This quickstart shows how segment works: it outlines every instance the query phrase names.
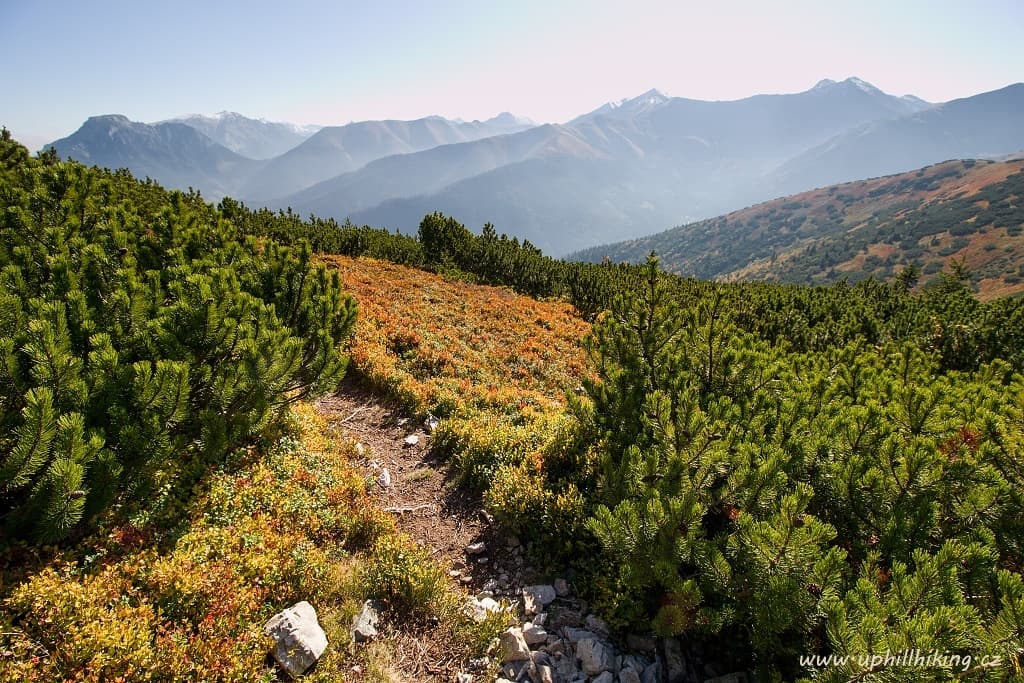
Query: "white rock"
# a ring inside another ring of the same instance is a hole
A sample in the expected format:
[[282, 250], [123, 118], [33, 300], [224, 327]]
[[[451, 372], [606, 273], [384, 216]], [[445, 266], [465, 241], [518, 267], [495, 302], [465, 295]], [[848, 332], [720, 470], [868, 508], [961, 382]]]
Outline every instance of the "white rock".
[[571, 644], [575, 645], [580, 641], [586, 639], [595, 639], [595, 634], [585, 629], [570, 627], [564, 627], [564, 634]]
[[357, 442], [354, 447], [355, 452], [358, 456], [362, 456], [366, 453], [366, 448], [361, 442]]
[[364, 602], [360, 612], [353, 620], [351, 631], [354, 642], [362, 642], [371, 640], [377, 636], [377, 626], [379, 622], [379, 606], [373, 601], [368, 600]]
[[527, 623], [523, 628], [523, 635], [525, 640], [528, 645], [533, 646], [546, 642], [548, 634], [541, 626]]
[[440, 420], [432, 414], [428, 414], [425, 419], [423, 425], [425, 430], [428, 434], [433, 433], [439, 424]]
[[456, 683], [473, 683], [473, 677], [471, 674], [464, 672], [459, 672], [456, 676]]
[[502, 664], [517, 661], [529, 660], [531, 656], [529, 648], [524, 639], [522, 630], [515, 627], [510, 627], [499, 635], [499, 641]]
[[379, 485], [383, 488], [390, 488], [392, 482], [390, 473], [387, 468], [382, 468], [378, 476], [378, 481]]
[[589, 676], [596, 676], [603, 672], [612, 670], [614, 666], [614, 657], [609, 647], [594, 638], [586, 638], [579, 641], [576, 647], [576, 655], [580, 662], [582, 670]]
[[484, 621], [490, 614], [502, 611], [501, 605], [490, 597], [485, 596], [480, 598], [470, 600], [468, 606], [469, 614], [475, 621], [480, 622]]
[[634, 668], [630, 667], [625, 667], [619, 673], [619, 683], [641, 683], [641, 679], [640, 676]]
[[470, 555], [478, 555], [482, 553], [486, 550], [486, 545], [482, 540], [477, 542], [466, 545], [465, 552]]
[[556, 596], [556, 592], [554, 587], [550, 585], [535, 585], [522, 588], [524, 597], [529, 594], [533, 596], [536, 602], [542, 606], [546, 606], [555, 600]]
[[416, 446], [419, 442], [419, 436], [415, 434], [405, 437], [404, 442], [405, 447], [411, 447]]
[[326, 635], [318, 622], [315, 610], [307, 601], [301, 601], [273, 616], [265, 625], [264, 632], [274, 639], [275, 644], [272, 653], [276, 661], [293, 677], [301, 676], [321, 657], [328, 644]]

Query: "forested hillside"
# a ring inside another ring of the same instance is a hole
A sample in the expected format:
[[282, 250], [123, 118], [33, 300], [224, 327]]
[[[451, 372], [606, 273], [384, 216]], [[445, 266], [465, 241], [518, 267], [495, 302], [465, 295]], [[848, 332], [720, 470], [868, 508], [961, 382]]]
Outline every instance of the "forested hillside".
[[[3, 420], [2, 671], [11, 680], [259, 679], [273, 677], [261, 625], [283, 604], [315, 600], [331, 643], [312, 680], [389, 680], [381, 652], [408, 637], [440, 638], [458, 666], [487, 654], [480, 676], [492, 678], [513, 659], [491, 640], [506, 624], [501, 613], [478, 624], [464, 612], [465, 597], [425, 550], [396, 534], [394, 516], [375, 510], [369, 482], [349, 465], [357, 452], [303, 400], [335, 385], [351, 353], [353, 375], [365, 388], [399, 402], [414, 417], [438, 417], [429, 445], [460, 487], [477, 494], [499, 529], [522, 540], [531, 561], [554, 577], [564, 577], [609, 624], [608, 647], [625, 654], [629, 635], [656, 638], [644, 661], [668, 680], [684, 680], [677, 661], [701, 662], [700, 672], [756, 671], [759, 680], [877, 681], [1016, 681], [1024, 660], [1024, 304], [1018, 299], [977, 300], [962, 269], [952, 269], [916, 289], [910, 270], [883, 281], [815, 287], [688, 280], [660, 271], [656, 259], [637, 265], [568, 263], [484, 226], [479, 236], [448, 215], [427, 214], [415, 236], [249, 208], [228, 198], [213, 207], [197, 197], [45, 156], [35, 160], [5, 136], [1, 147]], [[366, 597], [378, 598], [388, 637], [369, 645], [355, 644], [347, 626]], [[923, 667], [896, 656], [909, 651], [938, 655]], [[566, 635], [561, 647], [574, 665], [583, 648]]]
[[642, 261], [651, 250], [659, 254], [664, 269], [704, 279], [777, 281], [810, 284], [833, 283], [840, 280], [889, 279], [910, 266], [924, 283], [933, 279], [951, 263], [958, 263], [981, 298], [988, 299], [1024, 291], [1024, 162], [951, 161], [903, 174], [837, 185], [779, 199], [713, 219], [676, 228], [645, 238], [590, 249], [573, 256], [583, 260]]

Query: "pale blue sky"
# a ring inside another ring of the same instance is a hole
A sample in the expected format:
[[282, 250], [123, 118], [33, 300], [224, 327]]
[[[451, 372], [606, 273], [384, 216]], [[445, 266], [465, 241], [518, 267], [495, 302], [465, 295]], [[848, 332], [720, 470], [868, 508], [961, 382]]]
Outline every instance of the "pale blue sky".
[[38, 144], [73, 132], [89, 114], [122, 113], [135, 120], [154, 121], [182, 114], [234, 110], [249, 116], [303, 123], [336, 124], [375, 118], [415, 118], [431, 114], [474, 119], [509, 110], [542, 122], [567, 120], [607, 101], [635, 95], [653, 87], [672, 95], [706, 99], [734, 99], [758, 93], [803, 91], [822, 78], [842, 79], [854, 74], [894, 94], [912, 93], [932, 101], [944, 101], [1024, 81], [1024, 3], [1019, 0], [895, 0], [740, 2], [559, 0], [397, 2], [392, 0], [335, 1], [294, 0], [114, 1], [0, 0], [0, 62], [4, 68], [4, 97], [0, 105], [0, 122], [28, 143]]

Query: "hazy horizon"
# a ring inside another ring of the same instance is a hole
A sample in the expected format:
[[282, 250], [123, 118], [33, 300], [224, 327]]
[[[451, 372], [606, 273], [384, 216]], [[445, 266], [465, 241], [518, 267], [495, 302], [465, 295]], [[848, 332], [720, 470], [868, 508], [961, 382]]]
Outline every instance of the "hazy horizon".
[[996, 89], [1024, 80], [1024, 50], [1018, 42], [1024, 7], [1014, 2], [907, 2], [895, 7], [875, 1], [840, 7], [803, 1], [773, 5], [739, 2], [711, 7], [682, 7], [677, 3], [645, 2], [625, 8], [614, 2], [562, 2], [553, 7], [531, 0], [505, 8], [453, 1], [421, 6], [389, 1], [369, 7], [355, 3], [298, 2], [285, 7], [270, 2], [156, 5], [116, 2], [7, 2], [0, 6], [0, 53], [12, 68], [0, 122], [27, 144], [41, 144], [72, 133], [90, 115], [121, 113], [133, 120], [156, 121], [193, 113], [235, 111], [249, 117], [303, 124], [336, 125], [367, 119], [414, 119], [432, 115], [483, 121], [505, 110], [541, 123], [565, 121], [608, 102], [632, 97], [654, 87], [671, 96], [729, 101], [761, 93], [801, 92], [825, 77], [838, 81], [855, 75], [889, 93], [940, 102]]

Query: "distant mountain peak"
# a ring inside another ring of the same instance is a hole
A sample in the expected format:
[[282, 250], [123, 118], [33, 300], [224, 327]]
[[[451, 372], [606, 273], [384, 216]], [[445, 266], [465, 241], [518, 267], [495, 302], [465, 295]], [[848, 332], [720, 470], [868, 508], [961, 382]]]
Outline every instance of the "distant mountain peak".
[[640, 95], [606, 103], [600, 107], [573, 120], [580, 121], [602, 116], [626, 117], [647, 112], [664, 104], [670, 100], [668, 96], [656, 89], [650, 89]]
[[483, 122], [486, 124], [500, 125], [533, 126], [537, 123], [526, 117], [518, 116], [507, 111], [504, 111], [491, 118]]
[[880, 89], [868, 82], [856, 77], [849, 77], [843, 82], [852, 85], [866, 92], [873, 93], [882, 92]]
[[832, 88], [838, 86], [852, 86], [870, 94], [882, 93], [882, 91], [871, 83], [857, 77], [850, 77], [840, 82], [827, 78], [823, 79], [816, 83], [812, 90], [822, 90]]
[[126, 124], [133, 123], [125, 115], [119, 114], [106, 114], [104, 115], [96, 115], [88, 117], [85, 124], [107, 123]]
[[626, 98], [616, 103], [609, 103], [612, 107], [617, 108], [625, 106], [643, 107], [646, 106], [655, 106], [666, 102], [669, 98], [657, 89], [651, 89], [633, 98]]

